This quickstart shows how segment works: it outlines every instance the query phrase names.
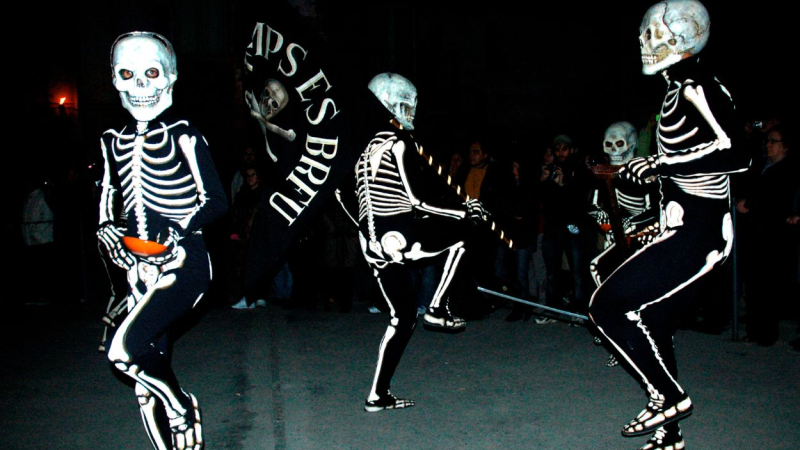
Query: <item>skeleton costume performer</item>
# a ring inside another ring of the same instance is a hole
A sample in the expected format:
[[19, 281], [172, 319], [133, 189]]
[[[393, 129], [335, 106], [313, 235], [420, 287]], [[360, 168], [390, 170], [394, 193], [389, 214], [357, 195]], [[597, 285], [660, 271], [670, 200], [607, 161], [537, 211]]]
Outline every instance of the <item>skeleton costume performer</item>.
[[697, 280], [723, 261], [730, 253], [733, 242], [729, 181], [729, 174], [746, 170], [750, 161], [734, 134], [738, 128], [731, 97], [717, 79], [704, 73], [695, 56], [707, 43], [710, 20], [704, 6], [695, 0], [667, 0], [648, 9], [641, 26], [640, 37], [644, 74], [662, 73], [668, 84], [657, 130], [658, 152], [656, 156], [633, 158], [620, 171], [620, 178], [640, 184], [657, 183], [661, 191], [660, 216], [661, 230], [654, 240], [629, 258], [600, 285], [590, 303], [590, 316], [600, 332], [618, 352], [643, 384], [649, 397], [648, 406], [621, 431], [624, 436], [636, 436], [655, 433], [642, 449], [681, 449], [685, 446], [676, 422], [691, 414], [693, 407], [690, 398], [678, 383], [673, 341], [680, 307], [692, 300], [698, 284]]
[[[111, 129], [102, 134], [101, 145], [105, 166], [101, 196], [99, 238], [116, 264], [128, 271], [128, 315], [118, 326], [108, 348], [108, 359], [123, 373], [136, 381], [135, 390], [146, 431], [156, 449], [199, 449], [203, 446], [200, 413], [196, 398], [181, 389], [170, 365], [171, 327], [197, 304], [208, 286], [211, 276], [210, 263], [201, 232], [203, 226], [223, 214], [228, 205], [203, 136], [185, 120], [175, 120], [162, 113], [172, 104], [171, 94], [177, 75], [175, 54], [171, 45], [162, 35], [146, 32], [134, 32], [121, 35], [112, 46], [111, 62], [113, 83], [119, 91], [123, 105], [136, 120], [118, 130]], [[148, 256], [140, 251], [135, 254], [128, 247], [129, 238], [157, 242], [166, 247], [166, 251]]]
[[[614, 178], [611, 185], [611, 190], [618, 207], [625, 236], [634, 238], [627, 243], [631, 250], [641, 248], [658, 230], [659, 207], [657, 208], [660, 195], [657, 183], [637, 184]], [[631, 160], [638, 146], [637, 132], [633, 125], [627, 122], [616, 122], [607, 129], [604, 137], [603, 148], [608, 157], [611, 166], [621, 166]], [[591, 262], [590, 269], [593, 279], [598, 287], [631, 253], [621, 251], [615, 242], [613, 234], [610, 230], [606, 235], [604, 251]], [[593, 214], [596, 218], [599, 225], [609, 225], [609, 205], [600, 206], [598, 201], [599, 193], [595, 190], [594, 203], [597, 209]]]
[[425, 173], [424, 160], [417, 154], [418, 145], [408, 131], [412, 130], [417, 101], [416, 89], [410, 81], [396, 74], [384, 73], [373, 78], [367, 87], [394, 116], [391, 122], [386, 118], [384, 130], [377, 133], [367, 146], [356, 165], [356, 197], [337, 194], [345, 209], [359, 228], [359, 238], [364, 256], [372, 269], [391, 312], [391, 320], [381, 342], [374, 381], [364, 409], [369, 412], [412, 407], [415, 401], [395, 398], [390, 392], [390, 382], [404, 350], [416, 326], [417, 315], [416, 292], [412, 291], [412, 266], [436, 257], [443, 258], [444, 262], [437, 289], [423, 319], [427, 325], [450, 330], [461, 330], [465, 325], [464, 320], [451, 315], [448, 306], [449, 288], [464, 252], [464, 238], [468, 222], [464, 220], [485, 214], [477, 199], [451, 208], [434, 206], [426, 201], [423, 186]]

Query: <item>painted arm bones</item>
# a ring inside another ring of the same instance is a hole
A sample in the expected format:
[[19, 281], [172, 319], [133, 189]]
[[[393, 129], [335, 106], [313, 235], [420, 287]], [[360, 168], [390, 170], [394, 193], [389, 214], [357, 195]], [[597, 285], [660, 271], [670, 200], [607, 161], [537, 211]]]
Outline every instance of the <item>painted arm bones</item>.
[[[663, 116], [668, 116], [675, 111], [681, 99], [680, 94], [693, 106], [714, 134], [714, 139], [685, 149], [668, 147], [672, 144], [676, 146], [698, 134], [699, 126], [690, 129], [685, 116], [678, 119], [674, 125], [667, 126], [659, 122], [658, 131], [660, 135], [659, 142], [662, 146], [658, 155], [631, 159], [620, 171], [620, 176], [624, 179], [640, 184], [653, 182], [658, 176], [673, 177], [700, 175], [718, 175], [745, 171], [749, 165], [749, 161], [740, 149], [733, 148], [731, 140], [711, 111], [703, 86], [694, 84], [693, 80], [687, 80], [682, 87], [679, 83], [677, 88], [668, 93], [664, 106]], [[675, 137], [666, 138], [663, 133], [685, 132]], [[728, 95], [723, 86], [719, 85], [720, 92]], [[730, 101], [728, 96], [725, 100]]]
[[132, 254], [123, 246], [122, 239], [125, 229], [118, 228], [114, 223], [114, 217], [115, 203], [118, 196], [118, 192], [112, 179], [109, 161], [108, 151], [103, 140], [101, 138], [101, 147], [104, 160], [104, 175], [101, 183], [100, 220], [101, 225], [97, 232], [98, 239], [102, 243], [109, 255], [113, 263], [122, 269], [129, 270], [135, 265], [135, 260]]
[[209, 223], [224, 214], [227, 209], [227, 199], [210, 155], [207, 142], [204, 137], [194, 130], [191, 134], [182, 134], [177, 141], [187, 160], [196, 188], [197, 202], [192, 212], [188, 214], [177, 222], [180, 227], [178, 231], [180, 238], [200, 230]]
[[411, 159], [417, 164], [420, 159], [417, 151], [409, 152], [406, 157], [406, 143], [402, 140], [398, 140], [395, 136], [386, 142], [391, 141], [391, 150], [396, 156], [398, 163], [401, 167], [399, 172], [404, 182], [409, 199], [413, 208], [414, 209], [425, 214], [430, 214], [457, 219], [469, 219], [474, 221], [487, 220], [489, 215], [479, 200], [475, 199], [469, 199], [463, 203], [465, 210], [459, 210], [435, 206], [428, 203], [419, 198], [412, 190], [412, 185], [408, 182], [407, 177], [411, 172], [406, 170], [405, 165], [409, 163], [406, 158]]

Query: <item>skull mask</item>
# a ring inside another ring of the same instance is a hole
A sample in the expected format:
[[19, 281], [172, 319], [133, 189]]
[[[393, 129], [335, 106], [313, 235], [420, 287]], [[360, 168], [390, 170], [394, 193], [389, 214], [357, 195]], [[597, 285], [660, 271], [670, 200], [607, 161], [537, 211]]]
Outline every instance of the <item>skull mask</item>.
[[369, 83], [368, 88], [393, 115], [404, 128], [410, 130], [414, 130], [413, 121], [415, 116], [417, 104], [417, 91], [415, 87], [409, 80], [402, 76], [391, 73], [382, 73], [374, 77]]
[[269, 120], [282, 110], [288, 103], [289, 97], [287, 92], [283, 85], [279, 81], [272, 79], [266, 81], [266, 83], [260, 99], [260, 109], [261, 113], [266, 120]]
[[640, 43], [644, 74], [651, 75], [662, 71], [685, 58], [698, 54], [705, 46], [709, 37], [710, 20], [707, 10], [698, 0], [666, 0], [652, 6], [644, 16], [640, 29], [639, 43]]
[[605, 133], [603, 148], [604, 152], [609, 156], [609, 161], [611, 165], [622, 165], [626, 163], [631, 159], [638, 144], [638, 139], [636, 129], [630, 123], [622, 121], [623, 122], [617, 122], [609, 126]]
[[149, 32], [133, 32], [121, 35], [112, 46], [111, 59], [113, 85], [120, 93], [123, 106], [138, 121], [151, 121], [172, 105], [172, 89], [177, 77], [176, 58], [172, 46], [167, 39], [158, 34]]

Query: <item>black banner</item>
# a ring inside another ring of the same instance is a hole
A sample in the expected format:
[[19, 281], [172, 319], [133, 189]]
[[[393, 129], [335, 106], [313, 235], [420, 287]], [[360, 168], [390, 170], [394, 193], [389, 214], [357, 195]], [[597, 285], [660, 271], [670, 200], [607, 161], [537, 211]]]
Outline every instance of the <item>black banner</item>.
[[349, 123], [355, 102], [347, 98], [353, 91], [353, 80], [345, 81], [342, 59], [328, 52], [315, 34], [307, 31], [294, 11], [281, 1], [263, 2], [262, 11], [254, 11], [250, 40], [244, 53], [246, 75], [244, 81], [246, 104], [252, 119], [260, 131], [252, 134], [262, 137], [261, 141], [252, 143], [253, 148], [268, 165], [266, 187], [249, 239], [247, 254], [246, 296], [250, 302], [263, 297], [269, 283], [280, 266], [284, 252], [330, 197], [343, 177], [351, 171], [360, 152], [350, 143]]

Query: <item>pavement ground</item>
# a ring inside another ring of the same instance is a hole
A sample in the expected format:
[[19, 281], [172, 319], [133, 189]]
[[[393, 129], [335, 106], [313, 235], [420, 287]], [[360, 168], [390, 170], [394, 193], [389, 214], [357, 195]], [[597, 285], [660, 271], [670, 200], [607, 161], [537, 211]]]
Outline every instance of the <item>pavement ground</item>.
[[[606, 368], [606, 351], [594, 345], [585, 329], [561, 323], [538, 325], [531, 321], [506, 323], [502, 310], [483, 320], [470, 322], [465, 332], [450, 336], [417, 328], [392, 383], [395, 395], [416, 400], [416, 408], [367, 414], [362, 408], [371, 383], [379, 342], [388, 321], [386, 314], [368, 314], [360, 304], [351, 314], [305, 310], [286, 310], [270, 305], [252, 310], [210, 309], [175, 345], [173, 366], [183, 386], [197, 395], [204, 412], [205, 449], [541, 449], [638, 449], [648, 437], [622, 438], [620, 428], [643, 408], [647, 400], [638, 385], [620, 368]], [[95, 351], [103, 330], [96, 307], [47, 305], [21, 307], [4, 318], [0, 400], [2, 449], [152, 449], [141, 424], [133, 390], [115, 378], [105, 356]], [[768, 349], [730, 340], [730, 333], [718, 336], [680, 330], [676, 338], [681, 380], [695, 404], [695, 413], [682, 423], [688, 449], [719, 450], [743, 449], [800, 450], [800, 355], [789, 353], [786, 341], [796, 336], [793, 322], [783, 322], [781, 342]]]

